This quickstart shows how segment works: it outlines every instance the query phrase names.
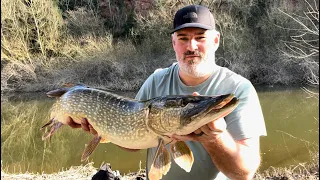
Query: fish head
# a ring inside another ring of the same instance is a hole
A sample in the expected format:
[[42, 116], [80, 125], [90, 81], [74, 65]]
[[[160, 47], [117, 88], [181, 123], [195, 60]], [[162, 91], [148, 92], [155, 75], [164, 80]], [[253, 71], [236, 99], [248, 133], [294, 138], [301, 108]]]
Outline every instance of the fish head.
[[194, 131], [204, 125], [212, 121], [216, 120], [229, 114], [238, 104], [239, 99], [235, 98], [233, 94], [227, 94], [229, 95], [213, 96], [203, 96], [181, 95], [166, 96], [158, 98], [153, 99], [150, 103], [149, 108], [149, 112], [148, 116], [147, 125], [149, 129], [158, 134], [169, 136], [173, 134], [184, 135], [188, 134]]
[[181, 112], [180, 117], [180, 128], [174, 134], [180, 135], [184, 135], [189, 134], [193, 132], [202, 126], [210, 122], [226, 116], [234, 110], [238, 106], [239, 100], [232, 94], [225, 94], [227, 95], [213, 96], [198, 96], [188, 97], [188, 102]]

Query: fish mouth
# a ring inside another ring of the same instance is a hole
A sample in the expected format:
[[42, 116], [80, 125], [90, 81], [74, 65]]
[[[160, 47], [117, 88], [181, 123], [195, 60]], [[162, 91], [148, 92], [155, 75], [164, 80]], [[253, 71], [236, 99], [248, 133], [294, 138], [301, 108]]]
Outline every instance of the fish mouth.
[[208, 107], [208, 112], [212, 111], [213, 110], [217, 110], [226, 108], [230, 106], [236, 105], [237, 104], [239, 100], [233, 95], [235, 94], [228, 94], [230, 95], [225, 95], [223, 96], [227, 96], [221, 100], [221, 101], [211, 105], [209, 109]]
[[198, 128], [210, 122], [226, 116], [234, 110], [237, 106], [239, 102], [239, 99], [237, 98], [232, 94], [226, 94], [228, 95], [223, 95], [214, 97], [210, 97], [210, 98], [205, 100], [197, 105], [191, 108], [187, 111], [185, 111], [181, 118], [181, 124], [183, 128], [189, 127], [188, 129], [190, 128], [195, 130], [194, 127]]
[[233, 95], [235, 94], [231, 94], [227, 95], [222, 95], [225, 96], [221, 101], [211, 105], [206, 111], [206, 113], [204, 113], [204, 117], [205, 116], [212, 114], [215, 114], [213, 120], [215, 120], [224, 117], [230, 113], [238, 106], [239, 101], [240, 100]]

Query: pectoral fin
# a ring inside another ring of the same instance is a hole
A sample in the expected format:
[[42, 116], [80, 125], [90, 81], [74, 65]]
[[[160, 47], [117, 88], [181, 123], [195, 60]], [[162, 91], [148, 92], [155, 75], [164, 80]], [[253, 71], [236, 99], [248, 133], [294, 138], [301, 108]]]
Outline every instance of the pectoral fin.
[[169, 170], [171, 166], [171, 162], [170, 155], [168, 151], [165, 147], [164, 142], [161, 138], [159, 141], [159, 142], [157, 150], [152, 164], [148, 175], [150, 180], [157, 180], [161, 179], [163, 175], [167, 175], [166, 174]]
[[84, 151], [81, 158], [81, 161], [84, 161], [88, 159], [88, 158], [96, 148], [99, 143], [100, 143], [101, 137], [102, 136], [97, 136], [99, 135], [95, 136], [94, 137], [90, 142], [89, 142]]
[[174, 144], [171, 144], [170, 146], [170, 150], [173, 158], [176, 163], [183, 169], [187, 172], [190, 172], [192, 166], [194, 161], [193, 153], [192, 152], [188, 146], [184, 141], [179, 141]]

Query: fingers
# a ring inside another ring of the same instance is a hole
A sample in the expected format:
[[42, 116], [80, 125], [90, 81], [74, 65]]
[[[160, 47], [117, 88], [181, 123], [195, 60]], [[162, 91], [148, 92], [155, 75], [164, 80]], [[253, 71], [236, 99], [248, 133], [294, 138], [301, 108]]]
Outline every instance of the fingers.
[[196, 134], [201, 134], [202, 132], [200, 128], [195, 131], [193, 132]]
[[92, 134], [95, 135], [97, 134], [97, 132], [92, 126], [92, 124], [91, 126], [86, 118], [82, 118], [81, 123], [82, 124], [75, 123], [71, 117], [68, 117], [67, 122], [66, 121], [67, 125], [68, 125], [73, 128], [82, 128], [83, 130]]
[[177, 135], [175, 134], [171, 137], [176, 141], [198, 141], [198, 140], [195, 134], [183, 135]]
[[81, 122], [81, 126], [83, 130], [88, 132], [94, 135], [98, 134], [97, 133], [97, 132], [93, 127], [91, 124], [89, 124], [88, 120], [86, 118], [82, 118]]
[[71, 117], [68, 117], [67, 122], [66, 120], [67, 125], [68, 125], [73, 128], [80, 128], [81, 126], [81, 124], [79, 124], [75, 123]]
[[205, 125], [201, 127], [200, 126], [200, 130], [205, 134], [208, 135], [212, 134], [212, 130], [207, 126], [209, 125]]
[[89, 127], [88, 125], [90, 133], [94, 135], [98, 134], [97, 133], [97, 131], [92, 127], [93, 126], [89, 124]]
[[86, 118], [82, 118], [81, 123], [81, 128], [85, 131], [90, 132], [89, 123]]
[[218, 132], [222, 132], [226, 130], [227, 125], [224, 119], [225, 118], [221, 118], [215, 121], [213, 121], [207, 124], [208, 128], [212, 131]]
[[210, 141], [217, 138], [223, 133], [226, 131], [226, 126], [227, 126], [225, 121], [224, 118], [220, 118], [220, 119], [211, 122], [205, 125], [204, 125], [190, 134], [181, 136], [179, 135], [173, 135], [172, 138], [178, 141], [199, 141], [201, 142]]
[[198, 96], [201, 95], [197, 92], [193, 92], [192, 95], [194, 96]]

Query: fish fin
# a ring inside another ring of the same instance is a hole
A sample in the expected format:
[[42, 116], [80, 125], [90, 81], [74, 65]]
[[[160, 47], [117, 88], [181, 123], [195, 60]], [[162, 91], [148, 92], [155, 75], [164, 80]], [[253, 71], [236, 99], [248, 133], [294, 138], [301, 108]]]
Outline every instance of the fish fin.
[[165, 140], [161, 139], [159, 141], [158, 147], [156, 151], [156, 153], [154, 157], [153, 162], [150, 169], [148, 176], [150, 180], [157, 180], [161, 179], [163, 175], [166, 175], [169, 170], [171, 166], [171, 162], [170, 155], [167, 149], [165, 148], [164, 141]]
[[71, 88], [75, 86], [80, 86], [87, 87], [87, 86], [81, 83], [79, 83], [67, 82], [63, 84], [62, 87], [69, 88]]
[[54, 118], [51, 119], [44, 125], [39, 129], [41, 130], [46, 127], [48, 126], [52, 126], [52, 125], [54, 122]]
[[87, 87], [86, 85], [79, 83], [73, 83], [69, 82], [64, 84], [63, 83], [62, 87], [48, 92], [45, 94], [49, 97], [60, 97], [72, 88], [76, 86]]
[[99, 143], [101, 139], [101, 136], [97, 136], [99, 135], [95, 136], [94, 137], [88, 144], [85, 148], [85, 149], [82, 154], [81, 161], [82, 162], [88, 159], [88, 158], [96, 148]]
[[170, 144], [170, 150], [173, 158], [176, 163], [177, 164], [183, 169], [187, 172], [190, 172], [191, 169], [194, 161], [194, 157], [192, 152], [188, 146], [184, 141], [179, 141], [173, 144]]
[[42, 136], [42, 140], [44, 140], [48, 138], [51, 139], [51, 137], [57, 129], [58, 130], [63, 124], [63, 123], [56, 121], [53, 119], [51, 119], [48, 123], [41, 127], [41, 129], [42, 129], [47, 126], [51, 127], [50, 131], [49, 132], [45, 132]]
[[52, 90], [46, 93], [47, 96], [50, 97], [59, 97], [66, 93], [67, 92], [69, 88], [60, 88], [58, 89]]

